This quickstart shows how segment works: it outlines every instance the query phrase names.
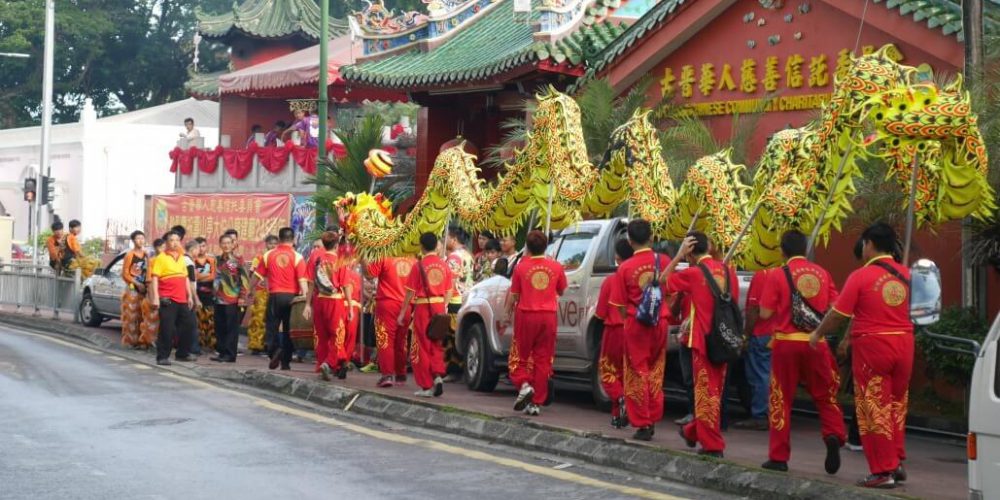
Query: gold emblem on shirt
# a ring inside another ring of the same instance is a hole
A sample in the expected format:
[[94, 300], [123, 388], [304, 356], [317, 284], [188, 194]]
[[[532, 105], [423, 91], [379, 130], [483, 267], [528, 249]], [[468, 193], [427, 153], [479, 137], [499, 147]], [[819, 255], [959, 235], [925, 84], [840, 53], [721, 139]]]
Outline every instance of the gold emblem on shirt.
[[648, 283], [653, 280], [654, 273], [651, 271], [647, 271], [640, 274], [638, 278], [637, 282], [640, 288], [645, 288]]
[[882, 297], [885, 303], [891, 307], [899, 306], [907, 299], [907, 290], [903, 284], [894, 280], [885, 282], [882, 288]]
[[397, 274], [399, 277], [404, 278], [408, 277], [412, 269], [413, 264], [407, 260], [397, 260], [395, 265]]
[[807, 272], [799, 276], [796, 280], [796, 287], [803, 298], [809, 299], [818, 295], [820, 290], [821, 284], [819, 279], [816, 275]]
[[427, 278], [429, 286], [437, 286], [444, 282], [445, 277], [444, 272], [440, 269], [435, 267], [427, 270]]
[[275, 262], [278, 267], [288, 267], [290, 263], [290, 257], [284, 254], [280, 254], [276, 256]]
[[543, 269], [536, 269], [531, 275], [530, 280], [532, 287], [536, 290], [544, 290], [548, 288], [550, 282], [550, 278], [547, 272]]

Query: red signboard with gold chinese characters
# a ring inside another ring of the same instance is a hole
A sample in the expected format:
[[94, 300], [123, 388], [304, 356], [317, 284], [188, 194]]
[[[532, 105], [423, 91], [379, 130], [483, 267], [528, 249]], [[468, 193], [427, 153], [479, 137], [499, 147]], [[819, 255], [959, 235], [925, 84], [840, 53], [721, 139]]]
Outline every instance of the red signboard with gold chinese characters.
[[218, 238], [228, 229], [235, 229], [239, 236], [239, 253], [248, 260], [264, 249], [263, 238], [270, 234], [277, 235], [279, 228], [290, 225], [291, 203], [292, 197], [286, 194], [181, 194], [153, 196], [146, 214], [146, 228], [150, 239], [158, 238], [175, 225], [182, 225], [186, 230], [186, 239], [202, 236], [206, 238], [213, 253], [218, 252]]

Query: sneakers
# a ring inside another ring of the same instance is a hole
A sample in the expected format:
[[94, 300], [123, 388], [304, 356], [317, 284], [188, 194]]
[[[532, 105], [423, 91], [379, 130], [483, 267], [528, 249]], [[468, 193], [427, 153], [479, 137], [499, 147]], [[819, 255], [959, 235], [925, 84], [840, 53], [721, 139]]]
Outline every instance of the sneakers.
[[721, 451], [709, 451], [703, 449], [698, 451], [698, 456], [703, 456], [721, 459], [724, 458], [724, 453]]
[[156, 359], [156, 364], [160, 366], [171, 366], [172, 364], [170, 360], [168, 359], [158, 359], [157, 361]]
[[513, 409], [516, 411], [523, 411], [530, 402], [535, 390], [526, 382], [522, 384], [520, 389]]
[[893, 477], [893, 474], [889, 473], [890, 474], [872, 474], [858, 481], [855, 485], [866, 488], [887, 489], [895, 488], [896, 482]]
[[697, 446], [697, 442], [687, 438], [684, 432], [684, 428], [683, 426], [678, 429], [678, 433], [688, 448], [694, 448]]
[[539, 416], [541, 411], [539, 405], [534, 404], [530, 404], [524, 409], [524, 413], [529, 416]]
[[860, 444], [853, 444], [849, 442], [844, 446], [850, 451], [855, 452], [862, 452], [864, 447]]
[[626, 426], [627, 424], [622, 422], [619, 416], [615, 415], [617, 416], [612, 416], [611, 421], [611, 426], [616, 429], [620, 429]]
[[618, 417], [620, 424], [619, 428], [628, 426], [629, 424], [627, 410], [624, 397], [618, 397]]
[[346, 379], [347, 374], [349, 366], [349, 363], [345, 362], [343, 363], [342, 363], [336, 375], [339, 380], [343, 380]]
[[673, 422], [677, 425], [684, 426], [692, 422], [694, 418], [693, 414], [688, 414], [684, 417], [676, 420]]
[[767, 419], [761, 418], [751, 418], [753, 419], [744, 420], [734, 424], [735, 429], [761, 431], [767, 431], [769, 427]]
[[394, 386], [393, 376], [382, 376], [377, 383], [377, 387], [382, 388], [389, 388]]
[[893, 472], [892, 476], [896, 483], [901, 483], [906, 481], [908, 476], [906, 471], [902, 463], [900, 463], [896, 470]]
[[414, 393], [415, 396], [418, 397], [426, 398], [430, 398], [434, 397], [434, 390], [432, 389], [428, 389], [424, 390], [419, 390]]
[[325, 362], [320, 365], [320, 369], [321, 373], [320, 376], [322, 380], [327, 381], [332, 381], [332, 368]]
[[638, 429], [633, 436], [633, 439], [640, 441], [651, 441], [651, 440], [655, 433], [653, 426], [646, 426]]
[[761, 466], [763, 469], [780, 472], [787, 472], [788, 470], [787, 462], [780, 462], [769, 460], [764, 463]]
[[461, 375], [456, 374], [452, 373], [448, 373], [442, 380], [446, 383], [454, 383], [461, 382], [462, 378]]
[[441, 376], [439, 376], [434, 379], [434, 383], [432, 393], [433, 397], [440, 397], [443, 393], [443, 386], [444, 382]]
[[371, 362], [366, 365], [360, 369], [361, 374], [362, 373], [370, 373], [377, 372], [379, 368], [377, 364], [373, 362]]
[[841, 464], [840, 452], [841, 442], [836, 436], [831, 436], [824, 437], [824, 442], [826, 446], [826, 456], [824, 464], [825, 470], [827, 474], [835, 474], [839, 471]]
[[406, 385], [407, 379], [408, 378], [404, 375], [396, 375], [395, 378], [395, 385], [398, 386], [402, 386]]

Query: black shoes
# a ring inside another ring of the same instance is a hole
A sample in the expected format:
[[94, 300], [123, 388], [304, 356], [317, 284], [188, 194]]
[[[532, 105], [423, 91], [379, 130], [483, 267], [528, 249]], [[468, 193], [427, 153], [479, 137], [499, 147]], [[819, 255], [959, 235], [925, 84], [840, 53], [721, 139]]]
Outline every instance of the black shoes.
[[824, 438], [824, 442], [826, 446], [826, 458], [824, 463], [825, 471], [829, 474], [836, 474], [839, 470], [841, 466], [840, 450], [841, 446], [840, 440], [836, 437], [831, 435]]
[[156, 364], [160, 366], [171, 366], [172, 364], [170, 360], [168, 359], [156, 359]]
[[346, 379], [347, 374], [348, 370], [348, 363], [344, 362], [346, 363], [342, 363], [336, 375], [338, 379], [342, 380]]
[[642, 427], [637, 430], [633, 436], [633, 439], [640, 441], [651, 441], [651, 440], [655, 433], [653, 426], [649, 426], [645, 427]]
[[175, 360], [181, 362], [196, 362], [197, 360], [197, 356], [189, 355], [188, 356], [180, 357], [175, 357]]
[[786, 462], [780, 462], [769, 460], [761, 465], [763, 469], [780, 472], [788, 472], [788, 467]]
[[281, 364], [282, 350], [278, 349], [273, 352], [270, 357], [270, 361], [268, 366], [270, 370], [277, 369]]
[[896, 470], [892, 474], [894, 481], [897, 483], [905, 482], [907, 479], [907, 473], [902, 463], [900, 463]]
[[685, 443], [687, 447], [692, 448], [697, 447], [697, 441], [689, 440], [686, 436], [684, 432], [684, 428], [682, 425], [678, 430], [679, 435]]

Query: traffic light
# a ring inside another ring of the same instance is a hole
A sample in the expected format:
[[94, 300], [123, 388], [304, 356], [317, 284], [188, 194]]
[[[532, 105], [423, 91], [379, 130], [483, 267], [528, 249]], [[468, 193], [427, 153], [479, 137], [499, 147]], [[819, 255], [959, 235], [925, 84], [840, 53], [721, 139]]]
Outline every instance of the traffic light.
[[48, 176], [41, 176], [41, 203], [44, 205], [50, 205], [54, 199], [55, 179]]
[[36, 197], [36, 179], [32, 178], [26, 178], [24, 181], [24, 200], [30, 203], [34, 202]]

